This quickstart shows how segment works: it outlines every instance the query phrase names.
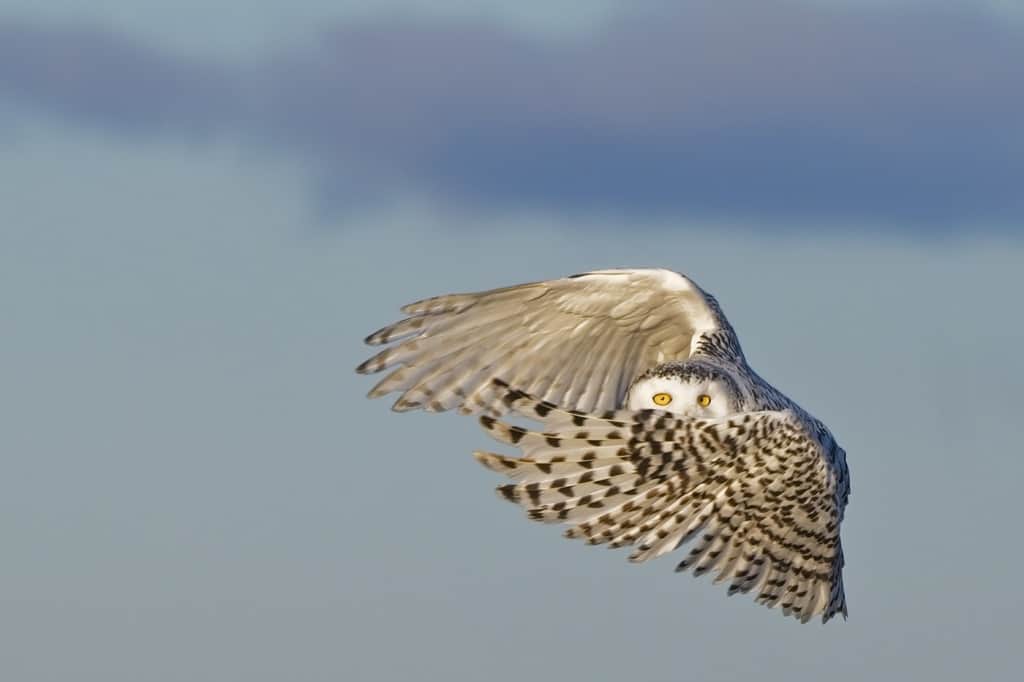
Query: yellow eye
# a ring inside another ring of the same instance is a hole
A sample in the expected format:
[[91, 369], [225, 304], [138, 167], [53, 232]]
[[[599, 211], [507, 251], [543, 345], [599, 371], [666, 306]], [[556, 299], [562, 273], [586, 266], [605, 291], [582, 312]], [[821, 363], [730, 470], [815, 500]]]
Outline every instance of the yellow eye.
[[711, 402], [711, 397], [706, 394], [702, 394], [697, 397], [697, 402], [699, 406], [704, 407], [708, 407]]
[[665, 406], [672, 402], [672, 396], [667, 393], [656, 393], [652, 398], [654, 403], [659, 406]]

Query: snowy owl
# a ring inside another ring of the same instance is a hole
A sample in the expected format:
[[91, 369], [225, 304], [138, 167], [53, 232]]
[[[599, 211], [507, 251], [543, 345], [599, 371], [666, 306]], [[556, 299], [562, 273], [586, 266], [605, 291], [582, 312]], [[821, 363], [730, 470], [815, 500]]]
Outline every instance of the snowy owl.
[[[501, 497], [524, 506], [530, 519], [569, 524], [565, 536], [612, 547], [633, 546], [630, 561], [641, 562], [688, 545], [677, 571], [715, 572], [715, 582], [727, 581], [729, 593], [754, 593], [758, 602], [804, 621], [820, 615], [824, 623], [839, 612], [846, 616], [840, 527], [850, 488], [845, 453], [827, 428], [749, 368], [735, 334], [715, 299], [685, 276], [665, 269], [603, 270], [476, 293], [439, 296], [404, 306], [406, 317], [366, 338], [369, 345], [392, 344], [356, 368], [360, 374], [395, 368], [369, 392], [370, 398], [400, 391], [393, 409], [474, 412], [491, 437], [522, 450], [522, 458], [477, 451], [477, 461], [515, 481], [497, 488]], [[543, 425], [535, 431], [500, 420], [506, 414], [528, 418]]]

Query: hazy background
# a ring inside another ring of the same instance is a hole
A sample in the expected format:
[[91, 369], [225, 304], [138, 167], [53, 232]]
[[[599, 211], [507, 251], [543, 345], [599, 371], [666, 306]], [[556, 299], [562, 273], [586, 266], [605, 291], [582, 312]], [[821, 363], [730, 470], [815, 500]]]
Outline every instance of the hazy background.
[[[1024, 274], [1024, 10], [1015, 2], [693, 2], [370, 0], [221, 2], [134, 0], [0, 0], [0, 677], [4, 680], [594, 680], [1008, 679], [1018, 667], [1021, 627], [1019, 498]], [[471, 450], [492, 444], [469, 418], [395, 413], [362, 397], [373, 383], [351, 371], [368, 353], [360, 341], [413, 299], [607, 267], [645, 264], [685, 271], [719, 297], [756, 369], [829, 424], [847, 451], [854, 485], [844, 530], [850, 621], [801, 626], [705, 580], [674, 574], [672, 558], [632, 567], [624, 555], [569, 542], [493, 497], [494, 476], [471, 461]]]

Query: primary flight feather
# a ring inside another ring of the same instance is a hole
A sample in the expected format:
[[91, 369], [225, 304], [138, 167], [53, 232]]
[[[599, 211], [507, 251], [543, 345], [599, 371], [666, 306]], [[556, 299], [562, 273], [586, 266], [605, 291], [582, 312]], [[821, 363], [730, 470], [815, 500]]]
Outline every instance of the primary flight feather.
[[[526, 508], [530, 519], [570, 524], [565, 536], [596, 544], [634, 547], [631, 561], [645, 561], [687, 544], [687, 553], [676, 569], [716, 574], [716, 580], [729, 582], [729, 592], [753, 592], [759, 602], [805, 621], [847, 613], [842, 577], [843, 561], [840, 528], [850, 489], [844, 452], [824, 425], [758, 376], [747, 364], [735, 334], [714, 298], [683, 275], [663, 269], [603, 270], [477, 293], [438, 296], [403, 307], [408, 317], [368, 336], [368, 345], [390, 345], [356, 368], [360, 374], [391, 370], [370, 392], [370, 398], [398, 391], [394, 410], [459, 411], [476, 415], [492, 437], [522, 450], [521, 458], [477, 452], [478, 462], [516, 481], [498, 488], [499, 495]], [[499, 420], [509, 412], [541, 422], [536, 432]]]

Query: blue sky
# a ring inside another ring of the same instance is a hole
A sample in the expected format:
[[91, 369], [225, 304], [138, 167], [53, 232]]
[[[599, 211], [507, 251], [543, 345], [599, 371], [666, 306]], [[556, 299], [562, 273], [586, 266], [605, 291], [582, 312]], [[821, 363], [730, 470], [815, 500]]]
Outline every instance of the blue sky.
[[[111, 1], [0, 4], [0, 356], [3, 476], [0, 480], [0, 677], [23, 680], [344, 680], [581, 678], [658, 680], [723, 679], [1008, 678], [1017, 664], [1018, 481], [1024, 473], [1017, 433], [1024, 325], [1016, 312], [1024, 285], [1019, 174], [1021, 159], [1019, 21], [1008, 11], [849, 8], [839, 2], [748, 13], [752, 3], [693, 4], [707, 27], [717, 20], [724, 42], [687, 44], [720, 70], [644, 73], [643, 64], [680, 56], [670, 37], [685, 21], [654, 4], [624, 20], [614, 3], [444, 3], [429, 16], [356, 3], [177, 4]], [[426, 296], [632, 264], [686, 271], [720, 299], [755, 369], [829, 424], [847, 451], [854, 486], [844, 528], [850, 620], [804, 627], [700, 580], [674, 574], [672, 560], [634, 567], [620, 554], [569, 543], [494, 498], [495, 479], [469, 456], [489, 442], [472, 421], [454, 415], [392, 414], [352, 369], [367, 355], [362, 336], [394, 319], [399, 305]], [[795, 82], [774, 73], [788, 46], [808, 47], [818, 55]], [[706, 110], [693, 111], [671, 85], [696, 80], [718, 90]], [[383, 67], [420, 61], [383, 46], [414, 37], [422, 43], [423, 69], [416, 78]], [[867, 34], [881, 36], [855, 60], [828, 60], [830, 45], [861, 46]], [[585, 79], [576, 95], [532, 89], [537, 81], [573, 82], [564, 69]], [[685, 137], [733, 112], [736, 135]], [[852, 92], [827, 78], [839, 68], [857, 84]], [[435, 69], [476, 59], [458, 78]], [[355, 103], [338, 93], [341, 85], [368, 95]], [[699, 165], [676, 162], [682, 151], [699, 152]], [[659, 24], [668, 38], [637, 39]], [[721, 176], [696, 177], [707, 163]]]

